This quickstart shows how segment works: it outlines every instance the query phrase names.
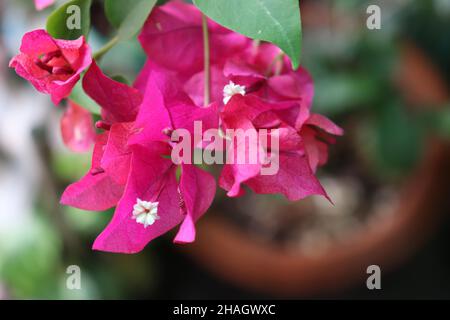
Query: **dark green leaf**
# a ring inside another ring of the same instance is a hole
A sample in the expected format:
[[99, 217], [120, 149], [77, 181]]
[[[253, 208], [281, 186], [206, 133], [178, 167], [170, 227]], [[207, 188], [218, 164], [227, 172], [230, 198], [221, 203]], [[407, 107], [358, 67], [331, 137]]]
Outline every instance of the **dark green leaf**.
[[110, 23], [118, 29], [118, 37], [119, 41], [127, 40], [135, 36], [140, 30], [157, 2], [157, 0], [133, 0], [125, 2], [126, 1], [110, 0], [105, 0], [105, 13]]
[[381, 111], [377, 120], [376, 132], [377, 136], [377, 156], [380, 163], [385, 169], [393, 173], [405, 173], [412, 169], [417, 162], [421, 153], [422, 139], [422, 132], [418, 122], [399, 105], [393, 104], [394, 105], [384, 106]]
[[293, 66], [296, 70], [300, 62], [302, 36], [301, 33], [301, 24], [299, 0], [198, 0], [194, 0], [194, 4], [206, 15], [220, 24], [239, 33], [243, 34], [251, 38], [272, 42], [280, 48], [291, 58]]
[[55, 10], [48, 18], [46, 27], [49, 34], [54, 38], [72, 40], [76, 39], [83, 35], [87, 38], [90, 28], [90, 9], [92, 0], [72, 0]]
[[105, 14], [107, 18], [111, 25], [118, 29], [126, 17], [133, 8], [136, 2], [137, 4], [141, 0], [129, 0], [125, 6], [123, 0], [105, 0], [104, 5]]

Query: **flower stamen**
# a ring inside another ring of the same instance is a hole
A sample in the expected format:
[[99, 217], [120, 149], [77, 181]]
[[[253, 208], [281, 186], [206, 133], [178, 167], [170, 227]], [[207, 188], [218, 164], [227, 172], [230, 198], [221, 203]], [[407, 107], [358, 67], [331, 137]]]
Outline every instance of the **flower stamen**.
[[239, 94], [244, 95], [246, 94], [245, 88], [246, 90], [245, 86], [238, 85], [231, 81], [230, 80], [229, 84], [224, 87], [223, 92], [223, 98], [224, 96], [223, 103], [226, 105], [235, 94]]
[[138, 198], [136, 204], [133, 206], [132, 219], [136, 220], [137, 223], [144, 225], [144, 229], [151, 225], [153, 225], [156, 221], [160, 219], [160, 216], [156, 213], [158, 213], [158, 208], [159, 202], [155, 202], [143, 201]]

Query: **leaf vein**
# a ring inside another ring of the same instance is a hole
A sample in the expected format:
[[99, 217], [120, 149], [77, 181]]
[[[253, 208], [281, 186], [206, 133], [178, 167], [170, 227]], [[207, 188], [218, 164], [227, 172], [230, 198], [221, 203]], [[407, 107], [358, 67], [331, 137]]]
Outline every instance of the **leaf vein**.
[[272, 15], [270, 11], [267, 7], [261, 0], [257, 0], [257, 2], [261, 8], [266, 14], [274, 23], [279, 30], [286, 43], [289, 46], [290, 52], [291, 53], [295, 52], [291, 42], [290, 41], [285, 29], [283, 27], [281, 23]]

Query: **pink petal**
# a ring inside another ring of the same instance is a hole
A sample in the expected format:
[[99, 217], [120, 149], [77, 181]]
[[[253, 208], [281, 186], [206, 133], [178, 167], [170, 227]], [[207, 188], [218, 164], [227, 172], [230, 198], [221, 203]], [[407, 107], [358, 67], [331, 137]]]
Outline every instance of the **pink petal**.
[[[95, 241], [92, 249], [110, 252], [135, 253], [140, 251], [153, 239], [165, 233], [180, 223], [184, 217], [180, 211], [176, 177], [175, 172], [176, 168], [170, 160], [162, 157], [161, 152], [165, 144], [150, 144], [145, 146], [136, 145], [133, 149], [132, 165], [125, 192], [117, 207], [112, 220], [106, 228]], [[158, 211], [160, 218], [152, 225], [146, 228], [132, 219], [133, 207], [136, 203], [138, 198], [146, 201], [159, 202]]]
[[[202, 24], [201, 13], [195, 6], [178, 1], [171, 1], [166, 4], [155, 8], [144, 26], [139, 39], [149, 58], [154, 62], [168, 69], [183, 73], [192, 75], [199, 72], [203, 69], [203, 47]], [[209, 20], [208, 25], [210, 32], [211, 64], [223, 64], [226, 59], [240, 51], [251, 43], [246, 37], [230, 31]]]
[[153, 63], [149, 60], [147, 60], [135, 80], [133, 87], [137, 89], [141, 92], [142, 95], [144, 95], [147, 87], [147, 83], [151, 72]]
[[94, 142], [96, 133], [95, 132], [94, 125], [91, 114], [88, 111], [69, 100], [68, 107], [61, 119], [61, 127], [62, 137], [64, 142], [68, 148], [75, 152], [85, 152], [89, 150]]
[[225, 164], [223, 168], [219, 179], [219, 183], [220, 187], [227, 191], [227, 196], [232, 197], [237, 197], [241, 196], [245, 193], [240, 184], [244, 183], [260, 174], [261, 165], [257, 164]]
[[100, 167], [101, 161], [108, 138], [108, 134], [102, 134], [97, 137], [96, 145], [94, 149], [91, 168], [90, 172], [86, 174], [83, 178], [67, 187], [61, 198], [61, 204], [74, 207], [85, 210], [98, 211], [106, 210], [116, 205], [123, 193], [124, 185], [118, 184], [104, 169]]
[[302, 136], [304, 143], [310, 166], [313, 172], [315, 173], [318, 167], [323, 165], [327, 162], [328, 158], [328, 144], [316, 138], [316, 133], [313, 129], [307, 128], [302, 131]]
[[[225, 107], [221, 115], [225, 128], [242, 129], [246, 130], [251, 128], [262, 129], [278, 129], [279, 141], [279, 148], [274, 150], [268, 150], [268, 153], [278, 152], [280, 159], [272, 158], [272, 161], [277, 161], [278, 171], [275, 175], [261, 175], [262, 164], [228, 164], [224, 166], [219, 182], [220, 186], [228, 191], [228, 196], [240, 196], [243, 192], [240, 186], [243, 183], [247, 185], [256, 193], [269, 194], [280, 193], [285, 195], [290, 200], [298, 200], [314, 194], [327, 196], [325, 192], [311, 170], [308, 158], [303, 147], [304, 141], [295, 128], [296, 122], [305, 122], [309, 113], [309, 109], [299, 107], [298, 103], [268, 103], [251, 95], [241, 96], [236, 94]], [[315, 162], [319, 163], [324, 160], [317, 155]], [[270, 139], [275, 132], [270, 131]], [[240, 150], [235, 146], [235, 154]], [[259, 150], [260, 154], [264, 151]]]
[[133, 123], [116, 123], [111, 126], [109, 134], [109, 138], [104, 150], [104, 153], [99, 166], [109, 173], [114, 182], [120, 185], [125, 185], [126, 183], [129, 172], [131, 156], [131, 151], [128, 146], [128, 141], [130, 136], [133, 132]]
[[[228, 77], [238, 76], [245, 77], [249, 77], [266, 78], [271, 71], [269, 67], [275, 67], [274, 63], [276, 58], [282, 52], [279, 48], [272, 44], [268, 43], [261, 43], [256, 47], [255, 45], [249, 46], [243, 54], [237, 55], [231, 59], [228, 60], [224, 68], [224, 74]], [[283, 68], [281, 71], [285, 71]]]
[[314, 87], [312, 78], [306, 70], [300, 67], [296, 72], [292, 71], [286, 74], [272, 77], [268, 80], [268, 84], [270, 91], [271, 99], [279, 101], [282, 100], [295, 100], [299, 101], [302, 107], [309, 109], [311, 108], [314, 94]]
[[53, 4], [55, 0], [34, 0], [36, 9], [38, 10], [42, 10], [49, 6]]
[[66, 81], [62, 82], [54, 82], [49, 85], [50, 89], [51, 98], [52, 102], [56, 105], [58, 105], [62, 100], [70, 95], [73, 88], [80, 79], [80, 75], [78, 74], [74, 74], [73, 76]]
[[165, 70], [153, 65], [149, 73], [149, 77], [143, 103], [137, 118], [135, 126], [139, 132], [131, 139], [130, 144], [141, 143], [148, 141], [164, 141], [168, 140], [168, 136], [163, 133], [164, 129], [185, 129], [193, 133], [194, 131], [194, 121], [201, 121], [203, 126], [203, 131], [212, 128], [217, 128], [218, 124], [218, 119], [217, 106], [214, 104], [206, 108], [202, 108], [195, 106], [185, 92], [181, 91], [181, 87], [176, 78]]
[[[224, 189], [228, 191], [227, 195], [230, 197], [236, 197], [241, 195], [245, 192], [241, 188], [241, 184], [260, 173], [261, 164], [256, 163], [252, 164], [248, 163], [237, 164], [237, 160], [238, 154], [244, 149], [246, 153], [246, 159], [248, 159], [248, 151], [250, 148], [250, 143], [252, 148], [257, 148], [257, 142], [252, 140], [245, 145], [239, 144], [237, 139], [233, 137], [234, 141], [233, 146], [234, 150], [227, 149], [228, 162], [235, 163], [224, 165], [219, 181], [219, 185]], [[234, 95], [225, 107], [221, 116], [225, 129], [255, 130], [252, 120], [265, 111], [270, 108], [266, 105], [262, 104], [258, 99], [250, 96]]]
[[[201, 71], [190, 78], [184, 85], [184, 89], [192, 100], [198, 106], [204, 106], [204, 73], [205, 72]], [[211, 92], [210, 100], [216, 102], [221, 103], [223, 99], [223, 90], [224, 86], [228, 84], [228, 80], [223, 74], [222, 70], [218, 67], [212, 66], [211, 69], [211, 78], [210, 82]]]
[[277, 174], [273, 175], [259, 175], [247, 181], [246, 183], [255, 193], [264, 194], [283, 194], [289, 201], [297, 201], [311, 195], [321, 195], [328, 198], [325, 191], [313, 173], [309, 165], [308, 159], [304, 154], [292, 152], [287, 153], [281, 152], [279, 156], [279, 170]]
[[[163, 129], [170, 128], [174, 130], [166, 104], [167, 100], [173, 98], [175, 92], [179, 91], [173, 83], [166, 83], [163, 77], [163, 81], [159, 81], [161, 76], [164, 77], [164, 73], [153, 70], [149, 70], [149, 77], [146, 82], [146, 87], [142, 105], [137, 116], [135, 124], [136, 129], [139, 133], [132, 137], [129, 144], [135, 144], [144, 143], [150, 141], [161, 141], [168, 140], [168, 136], [163, 133]], [[165, 96], [166, 91], [170, 96]]]
[[315, 126], [323, 130], [328, 133], [333, 135], [342, 136], [344, 133], [343, 129], [338, 126], [332, 122], [332, 121], [325, 117], [321, 115], [317, 114], [311, 114], [311, 115], [305, 123], [305, 124]]
[[42, 29], [31, 31], [23, 35], [20, 51], [25, 54], [34, 56], [36, 57], [43, 53], [55, 51], [59, 49], [55, 41], [46, 31]]
[[142, 95], [138, 90], [113, 80], [104, 75], [103, 73], [94, 61], [85, 75], [83, 79], [83, 87], [86, 93], [101, 106], [104, 119], [111, 122], [124, 122], [135, 121], [139, 106], [142, 101]]
[[214, 177], [208, 173], [192, 165], [182, 165], [182, 173], [179, 188], [186, 212], [186, 216], [174, 240], [177, 243], [189, 243], [194, 242], [196, 233], [195, 228], [195, 222], [205, 213], [212, 203], [215, 195], [216, 186]]

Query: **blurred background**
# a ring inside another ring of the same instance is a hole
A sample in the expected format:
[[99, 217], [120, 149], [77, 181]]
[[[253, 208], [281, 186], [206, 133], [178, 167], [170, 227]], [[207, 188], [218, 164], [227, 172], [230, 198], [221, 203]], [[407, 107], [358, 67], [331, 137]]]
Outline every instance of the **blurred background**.
[[[449, 97], [450, 67], [450, 0], [415, 1], [301, 0], [304, 39], [302, 64], [312, 73], [317, 88], [313, 111], [327, 115], [347, 131], [332, 148], [329, 163], [318, 173], [335, 206], [315, 197], [291, 204], [276, 196], [260, 196], [249, 194], [237, 200], [227, 200], [220, 190], [211, 210], [199, 224], [198, 239], [194, 245], [180, 246], [172, 244], [173, 234], [154, 240], [141, 254], [119, 255], [95, 252], [90, 249], [93, 241], [111, 218], [112, 212], [86, 212], [58, 205], [58, 200], [66, 185], [78, 179], [89, 169], [90, 154], [74, 154], [62, 144], [59, 123], [64, 107], [54, 107], [48, 98], [39, 93], [7, 67], [10, 58], [18, 52], [22, 35], [30, 30], [44, 27], [49, 11], [36, 12], [31, 0], [0, 0], [0, 299], [21, 299], [204, 298], [450, 298], [450, 101]], [[105, 56], [101, 64], [108, 74], [123, 74], [132, 80], [146, 59], [136, 41], [118, 45]], [[94, 28], [90, 41], [95, 50], [108, 39], [110, 31], [100, 1], [95, 1], [92, 11]], [[368, 30], [366, 9], [371, 4], [380, 5], [382, 17], [381, 30]], [[66, 268], [75, 264], [81, 268], [82, 290], [68, 290]], [[373, 264], [380, 266], [382, 290], [367, 290], [367, 267]]]

